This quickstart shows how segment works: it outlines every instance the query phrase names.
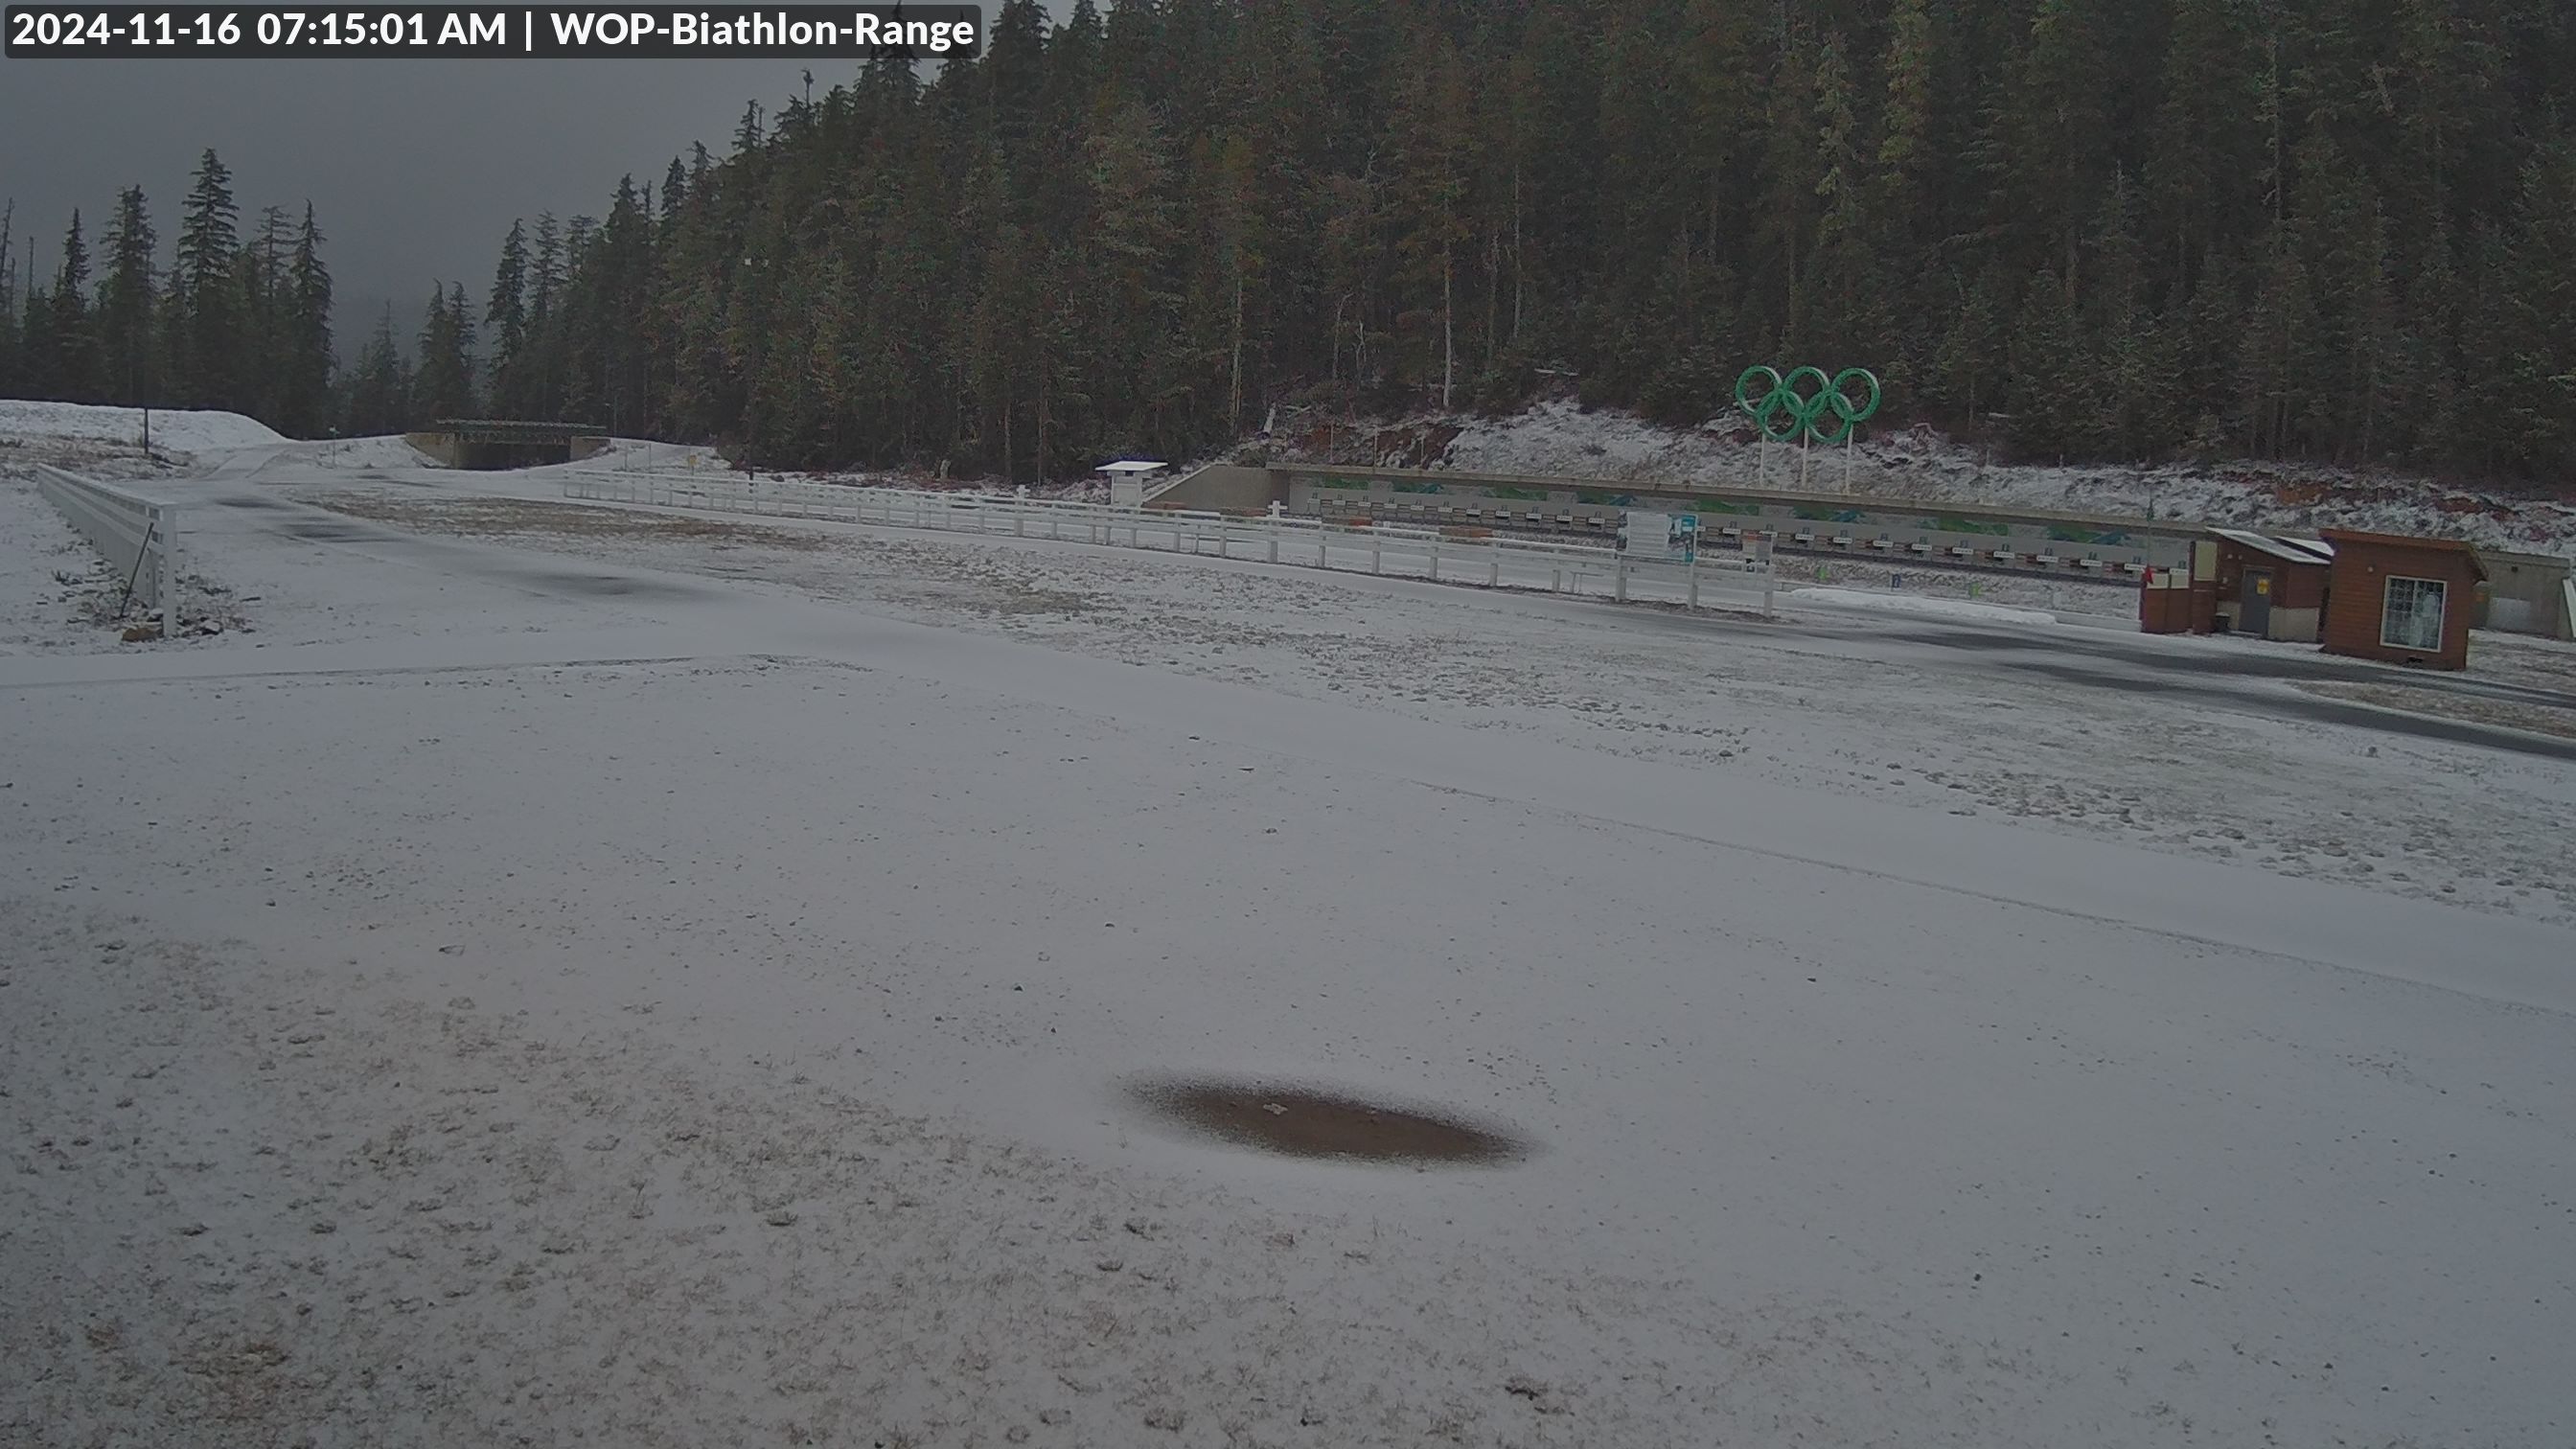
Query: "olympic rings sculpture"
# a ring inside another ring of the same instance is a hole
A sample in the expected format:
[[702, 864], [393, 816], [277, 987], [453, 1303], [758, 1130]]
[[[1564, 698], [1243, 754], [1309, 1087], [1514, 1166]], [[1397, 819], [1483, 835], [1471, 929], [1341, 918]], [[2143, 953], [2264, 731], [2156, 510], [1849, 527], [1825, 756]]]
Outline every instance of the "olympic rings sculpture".
[[[1804, 438], [1830, 445], [1848, 440], [1856, 425], [1874, 415], [1882, 400], [1879, 380], [1867, 369], [1847, 368], [1829, 378], [1821, 369], [1810, 366], [1796, 368], [1784, 378], [1774, 368], [1758, 365], [1745, 370], [1735, 387], [1736, 406], [1755, 421], [1764, 439], [1785, 444]], [[1856, 402], [1848, 390], [1855, 380], [1865, 391], [1864, 400]], [[1812, 380], [1813, 393], [1800, 390], [1806, 381]], [[1764, 388], [1758, 399], [1753, 393], [1757, 386]]]

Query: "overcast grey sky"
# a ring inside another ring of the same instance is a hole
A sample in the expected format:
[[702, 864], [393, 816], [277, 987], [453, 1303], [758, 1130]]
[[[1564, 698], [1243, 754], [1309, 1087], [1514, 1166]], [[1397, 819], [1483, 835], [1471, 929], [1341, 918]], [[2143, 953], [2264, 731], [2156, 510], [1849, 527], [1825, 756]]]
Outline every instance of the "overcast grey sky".
[[[364, 303], [391, 297], [407, 330], [434, 280], [463, 280], [480, 301], [510, 219], [542, 212], [603, 214], [620, 174], [657, 182], [669, 160], [699, 139], [721, 154], [748, 99], [774, 109], [812, 68], [818, 91], [855, 73], [856, 62], [738, 61], [0, 61], [0, 197], [16, 199], [18, 234], [37, 233], [39, 274], [58, 266], [60, 235], [77, 205], [92, 236], [123, 186], [143, 185], [167, 256], [190, 173], [201, 150], [212, 145], [230, 170], [246, 226], [262, 206], [315, 204], [341, 297]], [[371, 320], [345, 305], [337, 321], [345, 349]]]

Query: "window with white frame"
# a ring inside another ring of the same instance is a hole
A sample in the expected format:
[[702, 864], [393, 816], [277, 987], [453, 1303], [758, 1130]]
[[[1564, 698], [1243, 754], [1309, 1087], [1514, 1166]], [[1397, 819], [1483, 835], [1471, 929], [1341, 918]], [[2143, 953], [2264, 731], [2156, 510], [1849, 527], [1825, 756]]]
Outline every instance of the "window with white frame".
[[2386, 580], [2380, 641], [2386, 647], [2432, 651], [2440, 649], [2447, 589], [2443, 581], [2393, 576]]

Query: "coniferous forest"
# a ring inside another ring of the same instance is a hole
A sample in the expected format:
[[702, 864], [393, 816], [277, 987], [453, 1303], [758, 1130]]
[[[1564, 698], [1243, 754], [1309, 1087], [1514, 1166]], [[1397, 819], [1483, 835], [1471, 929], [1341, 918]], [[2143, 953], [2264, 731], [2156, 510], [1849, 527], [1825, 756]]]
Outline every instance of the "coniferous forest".
[[991, 8], [986, 54], [927, 74], [889, 62], [746, 114], [723, 155], [697, 147], [658, 177], [620, 182], [600, 215], [540, 216], [510, 228], [482, 297], [433, 288], [407, 350], [383, 317], [335, 377], [314, 223], [272, 211], [241, 234], [211, 153], [183, 209], [175, 264], [158, 273], [142, 196], [129, 192], [100, 231], [95, 266], [76, 221], [50, 278], [18, 277], [0, 334], [0, 384], [23, 394], [240, 408], [289, 432], [374, 431], [464, 413], [597, 421], [625, 434], [728, 443], [768, 466], [939, 464], [1026, 480], [1130, 452], [1185, 459], [1247, 435], [1283, 403], [1375, 412], [1518, 405], [1546, 375], [1572, 373], [1585, 399], [1687, 424], [1725, 412], [1746, 365], [1869, 366], [1888, 386], [1876, 429], [1923, 421], [2033, 459], [2255, 457], [2560, 481], [2576, 471], [2576, 8], [2555, 0], [1130, 0], [1049, 16], [1031, 0]]

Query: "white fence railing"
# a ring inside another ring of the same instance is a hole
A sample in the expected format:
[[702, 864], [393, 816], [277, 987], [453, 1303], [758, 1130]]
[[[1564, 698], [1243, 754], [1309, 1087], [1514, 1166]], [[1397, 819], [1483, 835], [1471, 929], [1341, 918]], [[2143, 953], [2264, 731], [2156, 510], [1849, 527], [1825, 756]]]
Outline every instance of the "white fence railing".
[[163, 637], [174, 637], [177, 629], [178, 571], [181, 545], [180, 508], [169, 503], [43, 465], [36, 466], [37, 489], [124, 579], [130, 597], [161, 616]]
[[1183, 552], [1205, 556], [1478, 584], [1700, 605], [1706, 592], [1733, 596], [1740, 603], [1757, 590], [1764, 615], [1772, 610], [1777, 576], [1766, 550], [1706, 554], [1687, 560], [1633, 558], [1613, 548], [1388, 525], [1357, 525], [1286, 516], [1238, 517], [1216, 513], [978, 493], [889, 489], [722, 476], [574, 472], [563, 478], [566, 497], [739, 514], [818, 519]]

